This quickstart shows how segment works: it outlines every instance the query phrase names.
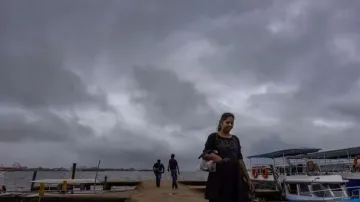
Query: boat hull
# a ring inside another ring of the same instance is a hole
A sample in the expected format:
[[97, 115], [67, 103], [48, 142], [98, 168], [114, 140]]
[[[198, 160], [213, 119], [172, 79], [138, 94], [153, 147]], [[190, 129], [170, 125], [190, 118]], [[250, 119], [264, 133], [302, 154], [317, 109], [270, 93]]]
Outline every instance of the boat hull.
[[[359, 196], [360, 194], [360, 190], [359, 192], [360, 186], [360, 179], [348, 179], [348, 183], [345, 185], [348, 187], [348, 191], [351, 197], [352, 196]], [[356, 188], [351, 188], [351, 187], [355, 187]]]
[[286, 198], [286, 200], [291, 201], [308, 201], [306, 202], [313, 201], [343, 201], [356, 202], [360, 202], [360, 199], [343, 198], [323, 197], [317, 197], [307, 196], [291, 195], [287, 195]]

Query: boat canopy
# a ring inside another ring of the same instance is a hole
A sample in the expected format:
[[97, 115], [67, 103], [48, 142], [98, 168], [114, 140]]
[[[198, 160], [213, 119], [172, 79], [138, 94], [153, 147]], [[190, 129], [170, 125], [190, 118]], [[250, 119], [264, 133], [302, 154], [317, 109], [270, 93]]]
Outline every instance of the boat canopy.
[[288, 149], [276, 151], [268, 153], [267, 153], [256, 155], [246, 157], [250, 159], [253, 158], [276, 158], [293, 156], [317, 152], [322, 149], [316, 148], [295, 148], [293, 149]]
[[352, 158], [358, 155], [360, 155], [360, 147], [351, 147], [353, 148], [349, 148], [333, 150], [318, 152], [305, 154], [301, 154], [294, 156], [292, 156], [288, 159], [341, 159]]

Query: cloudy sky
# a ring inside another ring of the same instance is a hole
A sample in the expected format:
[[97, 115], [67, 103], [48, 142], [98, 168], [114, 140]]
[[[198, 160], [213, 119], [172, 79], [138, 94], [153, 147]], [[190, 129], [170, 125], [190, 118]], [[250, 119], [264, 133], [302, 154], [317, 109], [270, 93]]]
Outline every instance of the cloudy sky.
[[233, 133], [240, 138], [244, 155], [248, 155], [293, 147], [319, 147], [325, 149], [333, 149], [360, 145], [360, 13], [360, 1], [312, 0], [289, 1], [253, 0], [249, 1], [187, 0], [176, 1], [160, 0], [104, 0], [35, 0], [29, 1], [1, 0], [0, 7], [0, 164], [9, 165], [16, 161], [28, 166], [71, 166], [72, 161], [87, 166], [95, 166], [100, 158], [104, 167], [149, 167], [158, 157], [166, 161], [171, 153], [175, 153], [183, 168], [196, 169], [199, 163], [197, 157], [202, 150], [207, 135], [215, 130], [220, 114], [227, 111], [235, 113], [236, 121]]

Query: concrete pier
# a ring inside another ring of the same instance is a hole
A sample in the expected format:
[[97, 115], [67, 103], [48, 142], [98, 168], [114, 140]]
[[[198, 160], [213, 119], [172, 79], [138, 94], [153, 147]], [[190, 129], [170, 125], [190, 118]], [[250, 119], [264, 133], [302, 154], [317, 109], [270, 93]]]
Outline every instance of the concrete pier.
[[148, 181], [144, 181], [142, 184], [135, 192], [132, 196], [130, 201], [139, 202], [196, 202], [208, 202], [204, 198], [204, 193], [198, 191], [194, 189], [189, 188], [179, 183], [179, 189], [173, 190], [171, 187], [171, 180], [163, 180], [161, 183], [161, 187], [157, 188], [153, 179]]

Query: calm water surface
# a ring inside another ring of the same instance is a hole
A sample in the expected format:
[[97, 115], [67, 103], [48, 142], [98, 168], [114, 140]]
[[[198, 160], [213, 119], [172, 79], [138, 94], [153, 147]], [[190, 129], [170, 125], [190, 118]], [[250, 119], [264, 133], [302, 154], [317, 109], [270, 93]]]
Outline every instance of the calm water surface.
[[[2, 176], [0, 176], [0, 184], [5, 184], [9, 191], [28, 191], [30, 188], [30, 183], [33, 173], [32, 171], [22, 171], [18, 172], [7, 172]], [[141, 172], [133, 171], [135, 172], [115, 171], [105, 171], [103, 172], [98, 172], [98, 179], [104, 179], [105, 176], [108, 176], [108, 180], [141, 180], [154, 179], [154, 175], [153, 172]], [[71, 178], [71, 171], [59, 171], [55, 172], [49, 171], [39, 171], [37, 174], [37, 180], [44, 179], [58, 179]], [[206, 180], [207, 176], [207, 173], [199, 171], [197, 172], [182, 172], [180, 176], [179, 175], [179, 180]], [[96, 172], [85, 172], [77, 171], [75, 177], [79, 179], [94, 179]], [[170, 179], [169, 173], [165, 172], [162, 179]]]

